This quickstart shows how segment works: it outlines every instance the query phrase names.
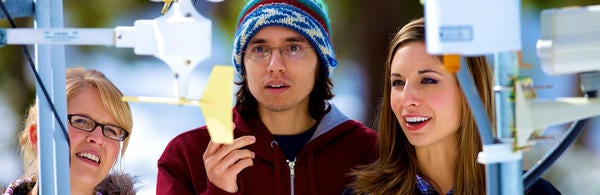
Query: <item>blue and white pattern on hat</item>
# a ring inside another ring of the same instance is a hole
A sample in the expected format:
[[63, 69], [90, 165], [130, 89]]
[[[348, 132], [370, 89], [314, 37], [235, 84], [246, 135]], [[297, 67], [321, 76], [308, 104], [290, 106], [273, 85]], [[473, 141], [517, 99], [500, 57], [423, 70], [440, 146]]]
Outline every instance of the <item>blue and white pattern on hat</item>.
[[263, 28], [269, 26], [282, 26], [294, 30], [305, 37], [312, 45], [321, 60], [323, 66], [327, 67], [330, 77], [337, 64], [333, 47], [326, 31], [318, 21], [310, 15], [299, 8], [283, 3], [270, 4], [262, 5], [254, 10], [246, 16], [239, 26], [235, 36], [233, 50], [233, 60], [234, 66], [238, 75], [244, 74], [243, 67], [243, 51], [245, 51], [250, 40], [255, 34]]

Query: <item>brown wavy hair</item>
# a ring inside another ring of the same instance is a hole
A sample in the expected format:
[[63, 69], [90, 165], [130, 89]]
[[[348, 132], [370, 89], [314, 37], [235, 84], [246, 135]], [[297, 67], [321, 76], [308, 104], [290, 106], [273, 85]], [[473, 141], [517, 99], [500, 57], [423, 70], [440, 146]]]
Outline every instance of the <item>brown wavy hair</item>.
[[[425, 42], [425, 18], [419, 18], [408, 23], [396, 33], [390, 44], [385, 66], [385, 77], [384, 92], [381, 100], [375, 125], [378, 132], [378, 159], [373, 163], [360, 167], [351, 173], [357, 179], [350, 185], [357, 194], [414, 194], [418, 192], [416, 186], [416, 175], [418, 174], [428, 179], [427, 175], [423, 174], [418, 165], [414, 147], [404, 134], [391, 108], [390, 100], [391, 86], [390, 79], [391, 63], [397, 50], [408, 43], [418, 41]], [[486, 194], [485, 169], [484, 165], [476, 163], [477, 153], [482, 150], [482, 144], [473, 115], [468, 106], [465, 99], [462, 95], [462, 119], [457, 142], [458, 152], [456, 172], [453, 189], [455, 194]], [[490, 119], [494, 121], [492, 82], [493, 75], [484, 55], [466, 58], [471, 75], [475, 82], [485, 108]]]

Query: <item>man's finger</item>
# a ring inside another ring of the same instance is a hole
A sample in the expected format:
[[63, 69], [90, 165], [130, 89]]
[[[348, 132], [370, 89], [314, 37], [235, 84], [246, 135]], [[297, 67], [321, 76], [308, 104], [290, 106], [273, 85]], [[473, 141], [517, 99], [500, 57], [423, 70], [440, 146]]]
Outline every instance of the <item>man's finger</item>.
[[243, 137], [236, 138], [232, 144], [224, 145], [218, 149], [218, 151], [214, 153], [214, 157], [217, 159], [222, 159], [230, 153], [235, 150], [237, 150], [253, 143], [256, 141], [254, 136], [241, 136]]
[[214, 143], [212, 140], [210, 140], [205, 151], [203, 155], [203, 159], [206, 160], [207, 157], [211, 156], [220, 149], [223, 144]]
[[237, 175], [244, 169], [248, 167], [253, 166], [253, 159], [247, 158], [242, 160], [241, 160], [236, 163], [232, 166], [230, 167], [228, 171], [233, 174], [236, 175]]

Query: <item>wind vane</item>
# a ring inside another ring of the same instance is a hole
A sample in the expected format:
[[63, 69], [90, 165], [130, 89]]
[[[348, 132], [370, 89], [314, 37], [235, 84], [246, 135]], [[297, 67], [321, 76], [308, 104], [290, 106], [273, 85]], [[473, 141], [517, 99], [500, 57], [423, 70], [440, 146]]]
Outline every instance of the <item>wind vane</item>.
[[233, 77], [233, 67], [218, 65], [214, 66], [202, 96], [199, 100], [187, 99], [188, 79], [191, 72], [200, 62], [211, 56], [211, 21], [207, 19], [198, 13], [191, 0], [164, 0], [165, 4], [162, 10], [162, 15], [154, 19], [136, 20], [133, 26], [118, 26], [114, 28], [66, 28], [36, 29], [32, 28], [4, 29], [0, 30], [0, 45], [58, 44], [67, 45], [95, 45], [114, 46], [120, 48], [133, 48], [136, 55], [152, 55], [160, 59], [168, 65], [173, 73], [175, 81], [175, 91], [176, 97], [141, 97], [125, 96], [122, 100], [132, 102], [161, 103], [179, 105], [192, 105], [201, 107], [212, 141], [219, 143], [232, 143], [233, 139], [232, 111]]

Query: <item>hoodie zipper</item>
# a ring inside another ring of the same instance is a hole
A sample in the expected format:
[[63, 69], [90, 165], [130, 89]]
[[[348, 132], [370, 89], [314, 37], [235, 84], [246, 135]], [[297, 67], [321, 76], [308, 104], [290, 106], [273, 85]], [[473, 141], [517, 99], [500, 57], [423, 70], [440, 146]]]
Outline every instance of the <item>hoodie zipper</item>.
[[296, 159], [295, 157], [293, 161], [287, 160], [286, 161], [290, 170], [290, 187], [291, 195], [294, 195], [295, 193], [294, 185], [295, 171], [295, 165]]

